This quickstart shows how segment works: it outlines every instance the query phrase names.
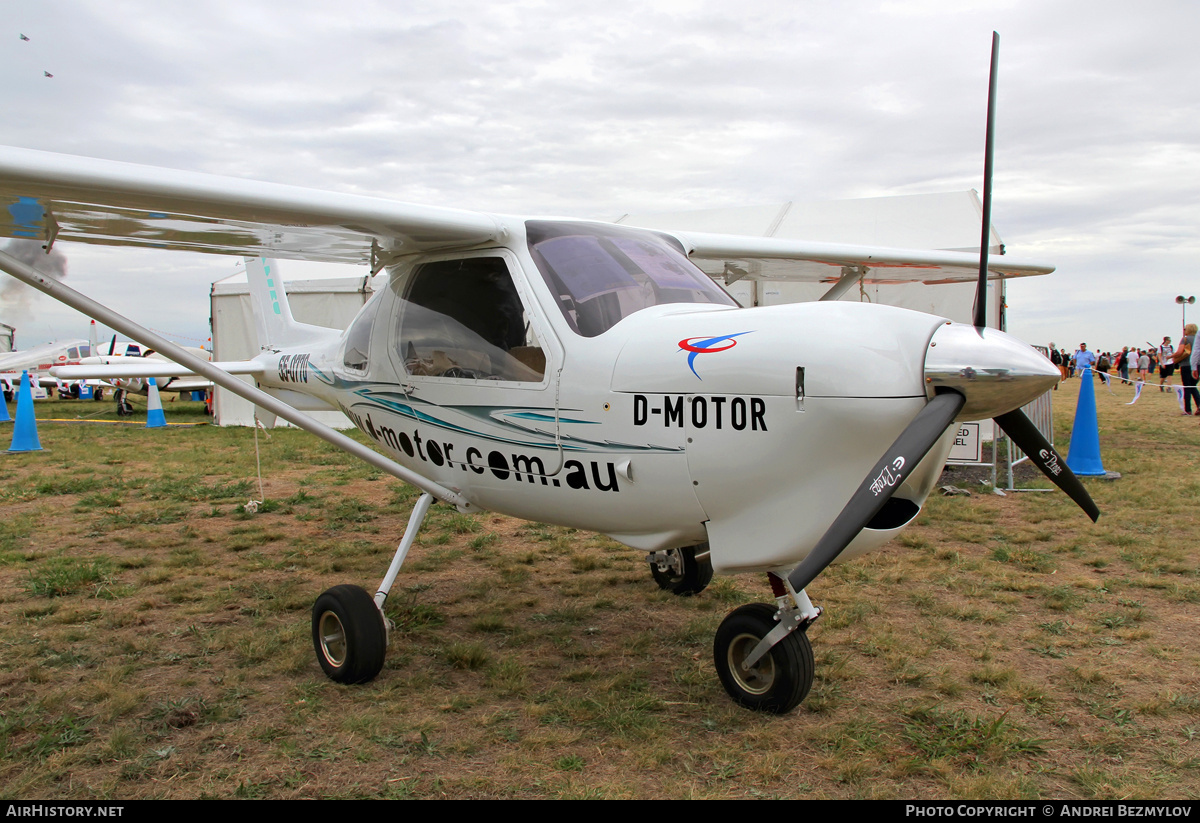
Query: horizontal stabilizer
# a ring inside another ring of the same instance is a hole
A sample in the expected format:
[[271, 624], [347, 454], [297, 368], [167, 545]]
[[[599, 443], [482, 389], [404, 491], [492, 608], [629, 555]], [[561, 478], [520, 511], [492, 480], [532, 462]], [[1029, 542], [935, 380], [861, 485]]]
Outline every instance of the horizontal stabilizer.
[[[172, 362], [161, 360], [147, 360], [146, 362], [130, 364], [106, 364], [60, 366], [52, 368], [49, 373], [56, 378], [65, 380], [88, 379], [120, 379], [194, 376], [195, 372]], [[261, 363], [253, 361], [230, 361], [228, 362], [211, 362], [212, 366], [232, 375], [247, 375], [262, 374], [266, 367]]]

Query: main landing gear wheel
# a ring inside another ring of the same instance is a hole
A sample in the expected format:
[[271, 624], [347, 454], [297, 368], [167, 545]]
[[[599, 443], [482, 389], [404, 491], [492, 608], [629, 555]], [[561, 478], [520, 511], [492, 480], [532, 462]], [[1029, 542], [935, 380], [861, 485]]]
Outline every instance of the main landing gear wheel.
[[696, 545], [656, 552], [657, 560], [649, 562], [651, 574], [660, 588], [681, 596], [688, 596], [702, 592], [711, 581], [713, 574], [712, 566], [707, 558], [696, 559]]
[[127, 399], [127, 394], [123, 389], [114, 396], [117, 403], [117, 408], [116, 412], [118, 416], [130, 416], [134, 413], [134, 409]]
[[312, 614], [312, 633], [317, 659], [325, 673], [330, 679], [343, 684], [356, 684], [370, 681], [381, 671], [386, 653], [386, 630], [383, 617], [370, 595], [362, 588], [351, 585], [338, 585], [324, 592], [315, 603]]
[[774, 646], [750, 670], [743, 670], [741, 665], [759, 643], [778, 623], [774, 618], [777, 608], [761, 602], [743, 606], [730, 613], [719, 626], [714, 641], [714, 664], [723, 686], [735, 702], [749, 709], [781, 714], [791, 711], [807, 696], [813, 682], [814, 660], [810, 643], [803, 629], [798, 629], [790, 633]]

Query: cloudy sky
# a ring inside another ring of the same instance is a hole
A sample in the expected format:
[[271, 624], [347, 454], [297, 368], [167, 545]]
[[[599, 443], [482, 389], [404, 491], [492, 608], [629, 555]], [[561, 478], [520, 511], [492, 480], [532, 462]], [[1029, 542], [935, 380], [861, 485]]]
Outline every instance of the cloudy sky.
[[[337, 3], [192, 0], [187, 4], [90, 0], [0, 0], [0, 143], [432, 204], [510, 213], [550, 213], [609, 219], [624, 213], [980, 189], [988, 59], [992, 29], [1002, 34], [994, 222], [1012, 254], [1055, 264], [1057, 273], [1009, 284], [1009, 329], [1029, 342], [1118, 347], [1179, 334], [1176, 294], [1200, 294], [1194, 267], [1200, 256], [1200, 62], [1194, 52], [1200, 5], [1194, 2], [935, 2], [667, 0], [591, 3], [460, 0]], [[207, 337], [208, 283], [234, 271], [235, 259], [64, 244], [72, 285], [181, 340]], [[4, 290], [0, 321], [17, 326], [20, 346], [84, 334], [85, 322], [40, 295], [24, 306]], [[285, 274], [307, 276], [306, 269], [285, 263]]]

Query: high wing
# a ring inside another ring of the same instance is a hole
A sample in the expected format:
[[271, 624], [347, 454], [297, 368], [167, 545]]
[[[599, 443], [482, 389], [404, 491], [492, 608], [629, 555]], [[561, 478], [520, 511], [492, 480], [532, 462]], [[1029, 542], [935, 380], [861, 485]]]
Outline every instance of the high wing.
[[[847, 275], [867, 283], [916, 283], [935, 284], [976, 281], [979, 275], [979, 257], [978, 253], [862, 246], [780, 238], [740, 236], [672, 231], [684, 246], [693, 262], [711, 276], [729, 283], [738, 279], [789, 280], [832, 283]], [[991, 279], [1047, 274], [1054, 270], [1054, 266], [993, 256], [988, 265]]]
[[304, 188], [9, 147], [0, 147], [0, 235], [49, 241], [64, 240], [253, 256], [263, 256], [371, 265], [374, 272], [389, 255], [429, 249], [468, 247], [498, 239], [502, 231], [493, 217], [482, 213], [414, 205], [371, 197], [318, 191]]
[[[505, 237], [509, 218], [478, 212], [415, 205], [384, 199], [0, 146], [0, 236], [36, 239], [44, 243], [61, 240], [369, 265], [373, 273], [399, 255], [423, 251], [463, 249], [495, 243]], [[967, 282], [978, 276], [978, 259], [970, 253], [833, 244], [787, 239], [665, 231], [679, 239], [694, 261], [709, 274], [728, 283], [744, 277], [832, 282], [851, 278], [868, 282]], [[1054, 267], [1003, 259], [988, 264], [993, 278], [1050, 273]]]

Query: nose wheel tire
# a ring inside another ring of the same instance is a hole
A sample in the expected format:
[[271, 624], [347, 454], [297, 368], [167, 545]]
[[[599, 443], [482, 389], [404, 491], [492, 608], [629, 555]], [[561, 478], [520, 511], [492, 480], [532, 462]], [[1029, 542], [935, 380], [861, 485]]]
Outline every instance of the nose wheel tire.
[[707, 558], [696, 559], [696, 546], [690, 546], [666, 550], [658, 553], [663, 559], [649, 563], [652, 577], [661, 589], [683, 596], [697, 594], [704, 590], [711, 581], [713, 574], [713, 569]]
[[780, 714], [789, 712], [802, 702], [811, 688], [814, 674], [814, 660], [810, 642], [803, 630], [792, 631], [774, 646], [753, 666], [746, 671], [741, 665], [760, 642], [778, 623], [774, 618], [777, 608], [761, 603], [744, 605], [730, 613], [719, 626], [714, 641], [714, 663], [722, 685], [735, 702], [749, 709]]
[[315, 603], [312, 614], [312, 633], [317, 659], [328, 678], [347, 685], [369, 682], [381, 671], [386, 653], [386, 630], [382, 615], [372, 599], [364, 589], [351, 585], [338, 585], [324, 592]]

